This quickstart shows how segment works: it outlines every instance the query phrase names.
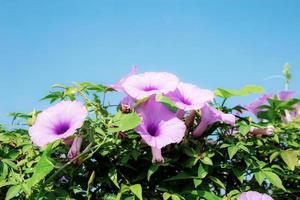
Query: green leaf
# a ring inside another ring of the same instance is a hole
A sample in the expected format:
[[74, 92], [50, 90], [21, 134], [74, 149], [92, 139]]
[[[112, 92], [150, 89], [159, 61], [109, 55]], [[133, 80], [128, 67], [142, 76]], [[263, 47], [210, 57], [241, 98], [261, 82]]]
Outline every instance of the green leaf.
[[166, 192], [164, 192], [163, 195], [163, 200], [168, 200], [171, 196], [172, 195]]
[[238, 149], [240, 149], [250, 154], [250, 153], [249, 149], [245, 146], [241, 144], [238, 146]]
[[199, 186], [202, 182], [202, 179], [198, 178], [194, 179], [193, 180], [195, 188]]
[[264, 89], [262, 87], [254, 85], [246, 85], [246, 86], [240, 89], [241, 90], [237, 90], [227, 89], [217, 88], [215, 92], [215, 95], [223, 98], [227, 98], [235, 96], [246, 96], [250, 94], [251, 93], [263, 93], [264, 91]]
[[119, 192], [116, 197], [116, 200], [121, 200], [122, 194], [130, 190], [128, 186], [123, 184], [121, 184], [121, 188]]
[[120, 112], [116, 114], [113, 120], [115, 122], [112, 124], [112, 128], [108, 128], [108, 132], [111, 133], [113, 133], [123, 131], [127, 131], [133, 129], [139, 125], [141, 121], [140, 117], [134, 112], [126, 114]]
[[212, 160], [208, 157], [205, 157], [201, 159], [201, 162], [207, 165], [213, 165], [213, 164]]
[[151, 166], [148, 171], [147, 174], [147, 180], [149, 181], [152, 175], [153, 174], [158, 170], [160, 166], [156, 164], [155, 164], [151, 165]]
[[171, 199], [174, 200], [180, 200], [180, 197], [178, 195], [174, 194], [172, 194]]
[[208, 169], [206, 168], [209, 168], [205, 165], [200, 163], [198, 169], [198, 176], [201, 180], [202, 179], [206, 177], [208, 173]]
[[261, 186], [263, 182], [266, 177], [265, 174], [261, 171], [257, 172], [255, 172], [254, 175], [256, 180], [259, 184]]
[[250, 95], [248, 94], [253, 93], [259, 94], [264, 92], [264, 88], [260, 86], [254, 85], [246, 85], [245, 87], [241, 89], [246, 95]]
[[2, 173], [1, 171], [0, 175], [1, 173], [0, 180], [5, 180], [8, 174], [8, 165], [4, 163], [2, 165]]
[[34, 169], [34, 172], [31, 178], [29, 178], [27, 183], [28, 187], [32, 187], [38, 183], [42, 180], [54, 169], [54, 164], [49, 160], [51, 159], [50, 156], [52, 148], [52, 144], [49, 144], [44, 151], [43, 154]]
[[175, 111], [176, 113], [178, 109], [177, 107], [172, 101], [172, 100], [165, 96], [161, 95], [156, 95], [156, 101], [162, 103], [169, 108], [169, 110], [175, 113]]
[[233, 168], [233, 172], [240, 182], [243, 183], [245, 172], [242, 170], [238, 168]]
[[99, 92], [104, 92], [109, 90], [109, 88], [105, 86], [100, 84], [96, 84], [88, 82], [82, 82], [78, 84], [81, 89], [85, 89], [92, 90]]
[[11, 187], [10, 187], [7, 192], [6, 195], [5, 200], [9, 200], [17, 196], [17, 195], [21, 190], [22, 189], [21, 185], [16, 185]]
[[270, 159], [270, 164], [279, 154], [279, 152], [275, 151], [277, 152], [272, 153], [269, 159]]
[[238, 149], [238, 147], [236, 146], [231, 146], [227, 148], [230, 160], [231, 159], [232, 159], [235, 154], [237, 153]]
[[138, 199], [142, 200], [143, 199], [142, 194], [142, 188], [140, 184], [134, 184], [136, 185], [131, 185], [129, 188], [133, 194], [137, 197], [138, 197]]
[[108, 175], [110, 179], [114, 184], [116, 187], [120, 188], [118, 183], [117, 170], [114, 168], [110, 168], [109, 173], [108, 171]]
[[264, 174], [271, 183], [275, 186], [281, 189], [285, 190], [284, 185], [283, 187], [282, 182], [279, 176], [276, 174], [270, 171], [263, 171]]
[[228, 144], [225, 143], [220, 146], [221, 150], [222, 148], [226, 148], [232, 145]]
[[17, 165], [15, 163], [8, 159], [2, 159], [1, 161], [4, 163], [8, 164], [7, 165], [15, 170], [17, 170]]
[[239, 132], [244, 136], [248, 134], [250, 130], [250, 126], [246, 124], [242, 123], [239, 128]]
[[53, 92], [52, 92], [41, 99], [39, 100], [41, 101], [50, 99], [48, 100], [50, 100], [50, 104], [51, 103], [59, 99], [63, 99], [63, 92], [57, 91]]
[[280, 154], [280, 155], [285, 163], [286, 163], [289, 169], [293, 171], [295, 168], [295, 167], [298, 163], [298, 158], [299, 152], [295, 150], [289, 149], [288, 150], [282, 151]]
[[194, 176], [186, 172], [181, 172], [183, 173], [180, 173], [174, 176], [164, 180], [164, 181], [168, 181], [181, 180], [188, 179], [199, 178], [196, 176]]
[[212, 176], [208, 176], [208, 179], [212, 180], [212, 181], [218, 185], [220, 187], [224, 189], [226, 188], [222, 181], [217, 178]]
[[50, 87], [53, 88], [65, 88], [66, 86], [62, 84], [58, 83], [56, 84], [54, 84]]
[[88, 186], [91, 186], [94, 180], [95, 176], [95, 171], [93, 171], [88, 181]]

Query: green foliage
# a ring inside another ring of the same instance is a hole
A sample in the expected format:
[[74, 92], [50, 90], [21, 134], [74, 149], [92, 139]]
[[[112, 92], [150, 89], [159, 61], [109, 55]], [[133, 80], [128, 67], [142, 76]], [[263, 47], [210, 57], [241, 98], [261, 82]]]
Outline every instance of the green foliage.
[[[101, 85], [84, 82], [66, 86], [58, 84], [43, 99], [52, 102], [69, 99], [81, 99], [92, 114], [87, 120], [82, 128], [78, 130], [84, 139], [82, 151], [78, 158], [78, 162], [69, 161], [66, 156], [69, 148], [63, 141], [57, 141], [43, 149], [38, 148], [32, 144], [26, 127], [9, 130], [0, 126], [0, 199], [102, 199], [107, 200], [118, 199], [131, 200], [135, 199], [142, 200], [196, 200], [205, 199], [209, 200], [236, 199], [241, 192], [251, 190], [272, 194], [273, 199], [297, 199], [300, 195], [300, 136], [300, 126], [297, 120], [287, 124], [282, 124], [282, 118], [285, 110], [291, 110], [299, 100], [293, 99], [284, 102], [274, 98], [269, 100], [269, 105], [261, 107], [262, 111], [257, 115], [264, 120], [255, 123], [248, 117], [238, 117], [234, 128], [221, 123], [216, 123], [206, 132], [204, 137], [196, 138], [192, 136], [193, 129], [199, 124], [200, 116], [198, 112], [194, 122], [181, 143], [169, 145], [161, 150], [166, 162], [153, 164], [151, 150], [141, 139], [134, 129], [141, 121], [140, 117], [133, 111], [126, 114], [118, 110], [114, 115], [107, 111], [114, 106], [104, 100], [112, 89]], [[238, 90], [231, 90], [217, 89], [215, 94], [225, 99], [234, 96], [244, 96], [249, 94], [263, 92], [262, 88], [250, 85]], [[255, 136], [250, 133], [250, 127], [264, 127], [271, 124], [276, 128], [274, 133], [270, 136]], [[32, 125], [39, 111], [35, 111], [31, 113], [16, 113], [10, 114], [14, 119]], [[177, 108], [171, 100], [161, 95], [157, 95], [156, 100], [163, 103], [175, 112]], [[237, 109], [224, 106], [218, 108], [227, 112], [235, 113]], [[137, 102], [141, 104], [148, 99]]]
[[239, 90], [228, 89], [224, 89], [220, 88], [216, 89], [215, 94], [215, 95], [226, 99], [235, 96], [246, 96], [252, 93], [263, 93], [264, 91], [264, 89], [262, 87], [254, 85], [246, 85], [246, 86], [242, 88]]

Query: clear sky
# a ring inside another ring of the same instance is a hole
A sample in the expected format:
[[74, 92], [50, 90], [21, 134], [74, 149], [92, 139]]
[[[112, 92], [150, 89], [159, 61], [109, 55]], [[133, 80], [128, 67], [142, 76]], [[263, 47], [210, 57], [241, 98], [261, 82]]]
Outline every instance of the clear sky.
[[[290, 88], [300, 93], [300, 0], [245, 0], [241, 1], [231, 0], [96, 0], [83, 1], [71, 0], [53, 0], [49, 1], [31, 0], [0, 0], [0, 122], [7, 122], [6, 113], [14, 111], [28, 112], [35, 108], [41, 109], [46, 106], [38, 100], [46, 94], [51, 84], [58, 83], [69, 83], [73, 81], [87, 81], [106, 84], [112, 83], [116, 81], [129, 71], [132, 65], [138, 65], [140, 71], [168, 71], [174, 73], [184, 81], [193, 83], [205, 88], [214, 89], [218, 87], [231, 88], [239, 88], [246, 84], [256, 84], [264, 86], [268, 91], [275, 92], [283, 89], [283, 80], [279, 79], [264, 80], [269, 76], [281, 74], [284, 63], [289, 62], [292, 66], [293, 78]], [[251, 96], [241, 101], [250, 102], [255, 96]]]

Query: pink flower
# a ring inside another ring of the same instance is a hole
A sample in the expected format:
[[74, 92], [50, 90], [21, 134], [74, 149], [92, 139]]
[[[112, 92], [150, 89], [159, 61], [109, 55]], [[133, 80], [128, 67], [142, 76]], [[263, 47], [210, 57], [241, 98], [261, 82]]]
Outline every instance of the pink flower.
[[137, 66], [133, 66], [131, 72], [124, 77], [116, 83], [110, 86], [112, 88], [115, 90], [121, 92], [119, 91], [123, 91], [123, 84], [126, 80], [126, 79], [135, 74], [136, 74], [138, 69], [137, 70]]
[[207, 128], [207, 127], [216, 122], [220, 122], [218, 121], [224, 122], [228, 124], [233, 125], [235, 124], [235, 116], [231, 114], [226, 114], [206, 104], [205, 106], [201, 108], [201, 121], [200, 123], [194, 131], [193, 134], [195, 136], [200, 137], [204, 132]]
[[137, 107], [136, 111], [142, 119], [142, 123], [136, 128], [136, 132], [140, 134], [145, 143], [151, 146], [153, 158], [152, 157], [152, 162], [163, 162], [164, 160], [161, 153], [161, 149], [169, 144], [174, 143], [179, 143], [184, 136], [186, 128], [183, 122], [177, 118], [174, 113], [173, 113], [166, 107], [162, 104], [155, 101], [154, 98], [150, 98], [148, 101], [142, 104]]
[[247, 192], [243, 192], [238, 199], [239, 200], [272, 200], [274, 199], [270, 196], [266, 194], [262, 194], [255, 191], [251, 191]]
[[273, 134], [275, 130], [275, 127], [271, 125], [269, 125], [264, 128], [251, 127], [250, 130], [251, 133], [257, 136], [260, 136], [264, 135], [268, 136]]
[[263, 95], [245, 107], [248, 111], [253, 113], [255, 115], [260, 111], [259, 107], [265, 104], [266, 104], [268, 99], [273, 97], [273, 94], [265, 94]]
[[292, 121], [299, 116], [300, 116], [300, 104], [297, 104], [293, 106], [294, 109], [290, 111], [289, 110], [285, 110], [285, 116], [282, 117], [282, 119], [284, 123], [288, 123]]
[[281, 91], [278, 95], [279, 99], [283, 101], [288, 100], [294, 97], [295, 96], [295, 92], [293, 91]]
[[130, 113], [132, 109], [133, 108], [135, 103], [134, 98], [133, 100], [130, 96], [126, 96], [121, 100], [120, 104], [120, 108], [123, 113]]
[[146, 73], [135, 75], [133, 75], [127, 78], [122, 85], [123, 85], [124, 90], [128, 95], [134, 99], [139, 100], [143, 98], [148, 97], [154, 94], [160, 93], [165, 94], [176, 89], [177, 85], [179, 81], [177, 77], [175, 75], [165, 72], [146, 72]]
[[80, 154], [80, 150], [83, 138], [79, 136], [76, 136], [73, 141], [72, 145], [67, 155], [69, 160], [71, 160], [78, 156]]
[[[282, 120], [284, 123], [288, 123], [292, 121], [298, 116], [300, 115], [300, 104], [297, 104], [293, 106], [293, 110], [284, 110], [285, 114], [282, 118]], [[278, 96], [280, 100], [285, 101], [293, 98], [295, 94], [295, 92], [291, 91], [281, 91]]]
[[183, 83], [179, 83], [177, 86], [176, 90], [174, 91], [169, 92], [167, 95], [176, 105], [179, 109], [181, 109], [185, 111], [195, 110], [205, 106], [203, 105], [209, 102], [212, 102], [214, 98], [214, 94], [212, 91], [204, 89], [199, 88], [196, 86], [191, 84]]
[[81, 128], [88, 113], [87, 109], [85, 107], [81, 102], [77, 101], [63, 101], [53, 106], [49, 107], [38, 115], [35, 123], [29, 130], [29, 134], [33, 143], [41, 147], [42, 147], [59, 139], [63, 139], [68, 137], [74, 134], [77, 129]]

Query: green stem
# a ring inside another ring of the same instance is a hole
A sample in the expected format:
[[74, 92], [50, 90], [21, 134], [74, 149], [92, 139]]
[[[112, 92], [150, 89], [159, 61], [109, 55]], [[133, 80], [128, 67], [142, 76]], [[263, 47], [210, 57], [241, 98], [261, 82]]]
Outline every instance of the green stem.
[[227, 99], [228, 98], [224, 98], [222, 102], [221, 107], [223, 107]]
[[37, 199], [39, 199], [41, 195], [41, 193], [43, 189], [44, 187], [45, 189], [45, 186], [59, 174], [67, 167], [79, 158], [86, 154], [87, 153], [91, 150], [93, 150], [89, 148], [92, 146], [92, 143], [88, 145], [81, 154], [80, 154], [74, 158], [70, 160], [59, 169], [53, 174], [42, 184], [42, 188], [39, 192]]

